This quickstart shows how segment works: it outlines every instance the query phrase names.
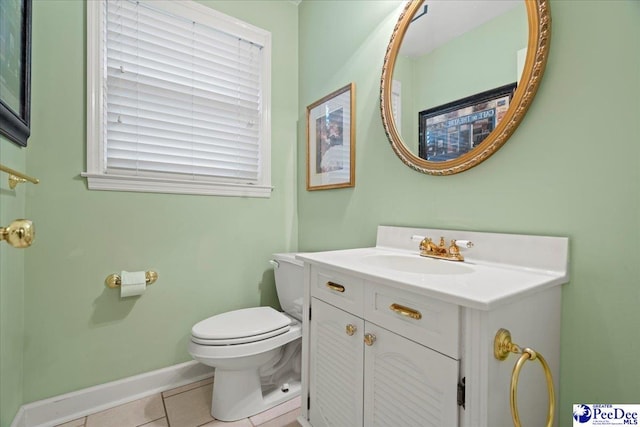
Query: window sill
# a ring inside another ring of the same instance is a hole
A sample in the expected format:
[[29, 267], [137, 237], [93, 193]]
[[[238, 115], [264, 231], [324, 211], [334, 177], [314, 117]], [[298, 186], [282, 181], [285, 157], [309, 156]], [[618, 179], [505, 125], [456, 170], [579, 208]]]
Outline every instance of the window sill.
[[84, 172], [80, 176], [87, 178], [88, 188], [92, 190], [121, 191], [181, 194], [243, 197], [270, 198], [273, 187], [269, 186], [229, 183], [216, 183], [200, 181], [187, 181], [158, 178], [131, 176], [109, 175]]

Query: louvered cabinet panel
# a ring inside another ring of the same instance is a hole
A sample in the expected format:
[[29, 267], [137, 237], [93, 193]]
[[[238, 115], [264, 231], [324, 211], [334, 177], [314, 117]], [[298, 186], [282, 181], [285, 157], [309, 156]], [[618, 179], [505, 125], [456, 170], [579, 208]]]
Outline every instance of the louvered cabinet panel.
[[402, 426], [441, 427], [458, 425], [457, 389], [458, 375], [458, 361], [450, 358], [371, 323], [367, 323], [365, 333], [375, 335], [375, 343], [365, 346], [364, 407], [364, 427], [395, 427]]
[[[363, 425], [363, 339], [364, 323], [362, 319], [315, 298], [312, 298], [312, 319], [310, 323], [310, 395], [309, 420], [314, 427], [346, 427]], [[347, 328], [349, 324], [353, 326], [348, 333]]]

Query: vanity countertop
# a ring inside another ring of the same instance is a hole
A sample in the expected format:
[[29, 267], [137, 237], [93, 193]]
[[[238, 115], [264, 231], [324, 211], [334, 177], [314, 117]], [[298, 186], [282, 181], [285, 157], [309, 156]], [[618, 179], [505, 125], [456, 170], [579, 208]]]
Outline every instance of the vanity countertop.
[[[568, 239], [564, 238], [453, 231], [447, 230], [410, 229], [380, 226], [378, 232], [378, 246], [374, 247], [297, 254], [297, 258], [305, 262], [390, 286], [407, 290], [465, 307], [482, 310], [489, 310], [539, 291], [568, 282], [567, 262], [568, 254]], [[455, 235], [459, 239], [472, 238], [480, 243], [480, 248], [473, 249], [481, 256], [473, 257], [471, 250], [464, 263], [421, 257], [416, 249], [390, 247], [385, 235], [394, 234], [395, 239], [402, 242], [410, 241], [412, 235]], [[499, 240], [508, 255], [495, 259], [482, 254], [482, 246], [494, 245]], [[527, 265], [527, 255], [531, 261], [531, 266]], [[404, 235], [399, 239], [397, 229]]]

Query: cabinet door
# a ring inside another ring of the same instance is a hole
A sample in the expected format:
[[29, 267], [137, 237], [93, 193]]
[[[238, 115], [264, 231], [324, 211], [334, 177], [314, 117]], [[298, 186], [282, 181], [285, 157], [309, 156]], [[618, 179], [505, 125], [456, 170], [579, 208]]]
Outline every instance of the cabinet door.
[[365, 333], [375, 335], [375, 341], [367, 340], [365, 351], [364, 425], [368, 427], [385, 426], [391, 427], [406, 426], [414, 426], [453, 427], [458, 425], [457, 389], [458, 373], [458, 361], [441, 354], [371, 323], [367, 323]]
[[[363, 396], [363, 340], [364, 320], [312, 297], [311, 307], [312, 311], [310, 326], [310, 386], [309, 395], [310, 399], [309, 416], [310, 423], [315, 427], [333, 426], [338, 427], [362, 426]], [[354, 327], [348, 329], [348, 324]]]

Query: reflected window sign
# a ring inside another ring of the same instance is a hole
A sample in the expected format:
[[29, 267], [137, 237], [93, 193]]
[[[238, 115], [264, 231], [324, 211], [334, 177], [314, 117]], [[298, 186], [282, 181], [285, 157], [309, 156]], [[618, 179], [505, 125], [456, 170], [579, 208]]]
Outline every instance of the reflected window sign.
[[510, 101], [516, 88], [516, 82], [488, 91], [484, 92], [424, 111], [419, 112], [419, 157], [427, 161], [442, 162], [453, 160], [469, 152], [482, 143], [495, 128], [505, 115], [509, 108]]

